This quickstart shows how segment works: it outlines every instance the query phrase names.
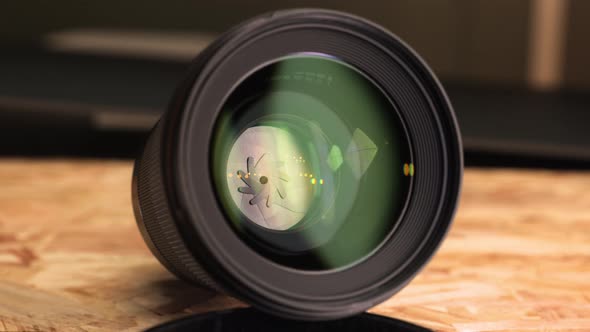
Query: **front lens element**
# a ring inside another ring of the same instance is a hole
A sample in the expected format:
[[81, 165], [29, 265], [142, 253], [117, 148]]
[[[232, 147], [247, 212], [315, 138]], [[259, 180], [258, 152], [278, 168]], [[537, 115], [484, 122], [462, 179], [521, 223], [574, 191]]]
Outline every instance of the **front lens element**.
[[330, 57], [318, 55], [297, 55], [277, 61], [258, 70], [243, 80], [231, 94], [221, 111], [216, 127], [212, 149], [212, 165], [213, 183], [220, 205], [234, 228], [246, 242], [263, 255], [281, 264], [298, 268], [316, 270], [339, 268], [362, 259], [378, 248], [392, 231], [407, 202], [412, 176], [403, 169], [412, 163], [409, 142], [403, 125], [392, 103], [370, 79], [352, 67]]

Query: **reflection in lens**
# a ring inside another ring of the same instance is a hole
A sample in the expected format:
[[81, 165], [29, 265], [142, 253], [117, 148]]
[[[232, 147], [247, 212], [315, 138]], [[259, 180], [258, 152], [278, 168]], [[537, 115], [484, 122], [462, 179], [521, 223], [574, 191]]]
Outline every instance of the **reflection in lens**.
[[363, 131], [357, 128], [354, 132], [353, 137], [347, 149], [346, 158], [347, 162], [357, 179], [360, 179], [368, 169], [376, 155], [378, 150], [377, 146], [374, 143]]
[[248, 129], [241, 134], [232, 148], [228, 159], [227, 173], [237, 175], [227, 179], [233, 201], [250, 220], [261, 226], [275, 230], [285, 230], [295, 225], [304, 217], [311, 203], [314, 193], [314, 188], [303, 174], [311, 174], [312, 170], [308, 167], [309, 163], [302, 150], [297, 144], [296, 139], [286, 130], [269, 126], [257, 126]]

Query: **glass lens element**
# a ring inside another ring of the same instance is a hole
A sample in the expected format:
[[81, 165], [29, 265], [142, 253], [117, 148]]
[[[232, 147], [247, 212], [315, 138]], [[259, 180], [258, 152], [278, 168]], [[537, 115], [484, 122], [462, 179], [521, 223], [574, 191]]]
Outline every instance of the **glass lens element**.
[[318, 270], [342, 267], [366, 257], [380, 245], [394, 229], [407, 201], [412, 178], [403, 166], [412, 163], [409, 143], [402, 123], [393, 105], [370, 79], [355, 69], [334, 58], [320, 55], [298, 55], [283, 59], [260, 69], [245, 79], [230, 95], [222, 110], [216, 125], [212, 148], [212, 167], [213, 183], [220, 205], [232, 226], [243, 239], [263, 255], [282, 264], [299, 268]]

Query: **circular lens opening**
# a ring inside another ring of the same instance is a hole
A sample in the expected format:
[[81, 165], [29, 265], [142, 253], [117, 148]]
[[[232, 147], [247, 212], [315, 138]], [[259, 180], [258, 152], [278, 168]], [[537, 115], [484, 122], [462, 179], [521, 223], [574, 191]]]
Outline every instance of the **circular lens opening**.
[[254, 71], [233, 90], [222, 108], [216, 125], [212, 148], [212, 165], [213, 184], [221, 208], [239, 236], [262, 255], [282, 265], [306, 270], [325, 270], [344, 267], [369, 256], [392, 232], [407, 202], [414, 170], [409, 142], [402, 122], [392, 103], [372, 80], [354, 68], [334, 58], [323, 55], [300, 54], [278, 60]]

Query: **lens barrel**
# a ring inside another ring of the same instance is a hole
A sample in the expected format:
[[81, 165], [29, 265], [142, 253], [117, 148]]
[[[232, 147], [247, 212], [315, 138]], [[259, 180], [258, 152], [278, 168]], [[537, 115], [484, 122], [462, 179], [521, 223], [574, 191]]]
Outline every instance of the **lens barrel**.
[[361, 18], [334, 11], [309, 9], [280, 11], [261, 15], [228, 31], [197, 56], [163, 116], [152, 131], [133, 171], [133, 205], [139, 229], [150, 250], [167, 269], [183, 280], [226, 293], [271, 314], [299, 320], [328, 320], [357, 314], [385, 300], [408, 283], [430, 259], [442, 241], [450, 225], [458, 201], [463, 168], [460, 135], [450, 102], [434, 74], [412, 49], [386, 30]]

